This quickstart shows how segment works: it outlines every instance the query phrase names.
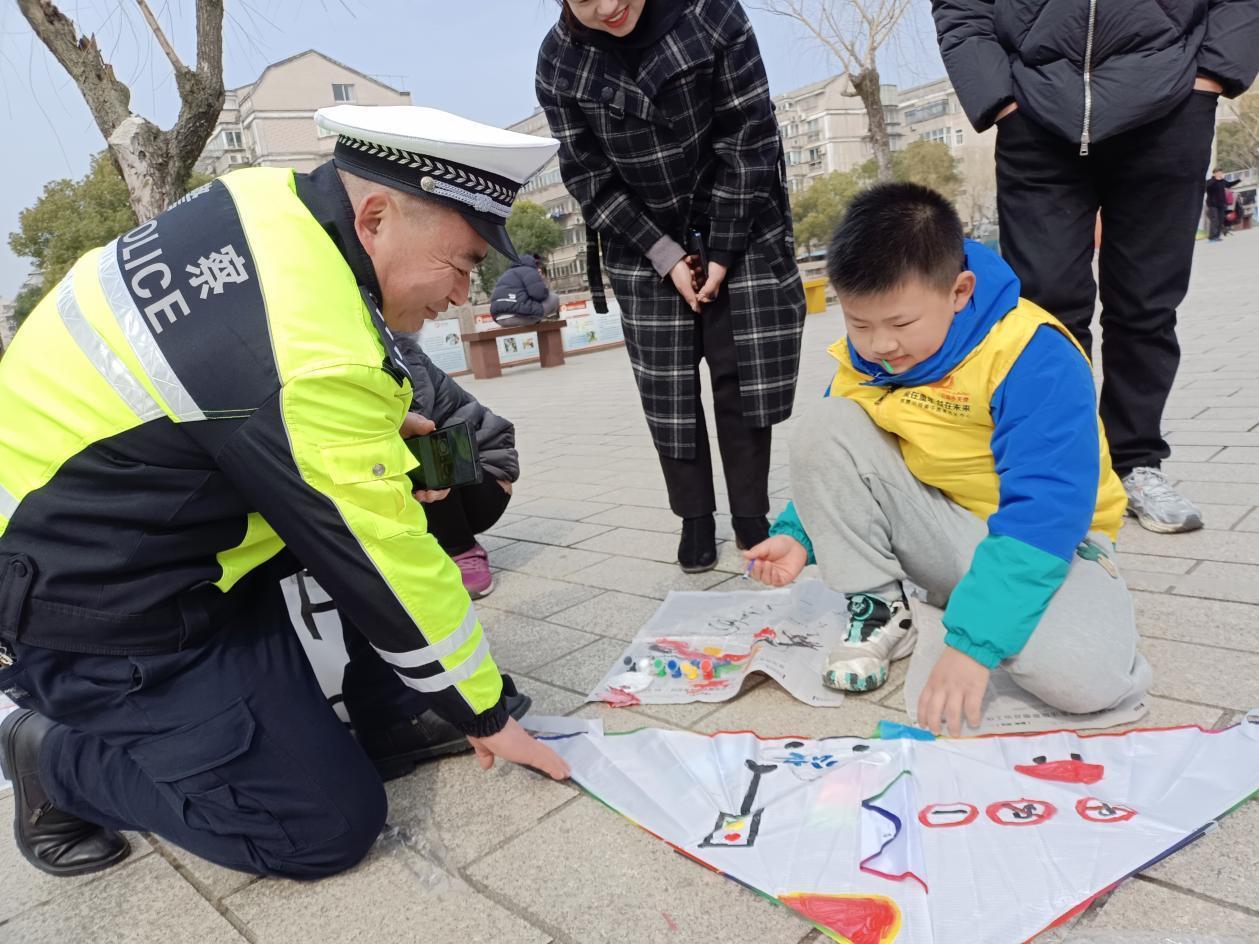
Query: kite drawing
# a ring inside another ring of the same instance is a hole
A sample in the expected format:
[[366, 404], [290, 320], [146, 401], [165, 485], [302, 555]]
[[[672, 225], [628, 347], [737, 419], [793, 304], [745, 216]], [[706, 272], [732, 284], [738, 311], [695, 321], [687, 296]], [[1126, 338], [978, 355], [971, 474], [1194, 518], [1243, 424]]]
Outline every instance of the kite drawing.
[[1117, 883], [1182, 847], [1259, 789], [1259, 709], [1231, 728], [1211, 732], [1194, 726], [1110, 734], [1059, 732], [925, 740], [919, 734], [893, 725], [883, 738], [762, 738], [747, 732], [708, 735], [652, 729], [602, 736], [583, 734], [548, 739], [571, 766], [574, 779], [597, 799], [686, 855], [792, 909], [834, 940], [851, 944], [1005, 944], [1028, 940], [1074, 915]]
[[639, 704], [675, 704], [695, 701], [718, 702], [735, 696], [750, 673], [761, 672], [774, 679], [796, 698], [809, 705], [834, 706], [842, 702], [842, 695], [821, 684], [826, 657], [841, 638], [846, 612], [844, 597], [827, 589], [819, 580], [807, 580], [789, 589], [769, 591], [699, 592], [672, 592], [590, 694], [588, 701], [603, 701], [619, 708]]

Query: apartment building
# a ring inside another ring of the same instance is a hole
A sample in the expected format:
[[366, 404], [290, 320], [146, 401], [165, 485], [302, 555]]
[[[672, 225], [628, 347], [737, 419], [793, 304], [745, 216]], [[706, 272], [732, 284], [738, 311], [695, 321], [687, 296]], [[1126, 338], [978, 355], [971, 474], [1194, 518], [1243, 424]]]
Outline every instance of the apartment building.
[[226, 91], [224, 107], [215, 129], [195, 168], [200, 172], [217, 175], [242, 165], [293, 167], [301, 172], [311, 170], [330, 157], [336, 137], [320, 134], [312, 119], [317, 108], [342, 103], [373, 105], [411, 104], [411, 94], [352, 68], [312, 49], [267, 66], [255, 82]]
[[[784, 144], [789, 192], [805, 190], [817, 177], [836, 171], [846, 171], [872, 158], [873, 152], [868, 136], [868, 120], [864, 105], [853, 89], [847, 77], [841, 74], [773, 98]], [[893, 151], [903, 146], [903, 132], [899, 116], [897, 89], [892, 85], [883, 85], [881, 91], [886, 123]]]
[[[521, 190], [518, 199], [531, 201], [544, 207], [552, 218], [559, 223], [563, 231], [563, 244], [549, 254], [548, 273], [553, 289], [560, 293], [584, 291], [587, 287], [585, 222], [578, 202], [565, 188], [560, 175], [558, 158], [552, 158]], [[510, 131], [541, 136], [550, 136], [549, 126], [540, 107], [526, 118], [509, 126]]]

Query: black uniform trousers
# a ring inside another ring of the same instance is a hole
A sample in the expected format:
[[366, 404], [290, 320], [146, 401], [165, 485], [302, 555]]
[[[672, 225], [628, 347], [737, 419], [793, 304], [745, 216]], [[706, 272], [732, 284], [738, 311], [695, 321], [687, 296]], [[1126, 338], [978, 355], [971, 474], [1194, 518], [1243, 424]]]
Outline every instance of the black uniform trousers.
[[480, 483], [453, 489], [445, 500], [423, 505], [429, 531], [451, 558], [469, 550], [475, 545], [477, 535], [490, 529], [502, 517], [511, 499], [498, 482], [487, 475]]
[[59, 725], [47, 736], [41, 758], [41, 778], [55, 806], [91, 822], [117, 829], [148, 831], [219, 865], [256, 874], [311, 878], [334, 874], [355, 865], [373, 845], [386, 819], [386, 798], [379, 775], [323, 696], [297, 638], [278, 584], [264, 582], [232, 591], [243, 595], [221, 630], [200, 647], [166, 655], [129, 657], [85, 655], [15, 644], [16, 664], [0, 671], [0, 688]]
[[696, 517], [713, 514], [716, 510], [711, 449], [700, 395], [699, 366], [701, 359], [708, 362], [713, 396], [716, 430], [731, 515], [743, 517], [765, 516], [769, 511], [768, 483], [773, 428], [748, 426], [743, 415], [737, 361], [728, 296], [724, 286], [717, 298], [702, 307], [695, 319], [693, 350], [693, 366], [695, 379], [696, 453], [692, 460], [659, 456], [672, 511], [680, 517]]
[[996, 160], [1002, 253], [1022, 282], [1022, 294], [1060, 319], [1092, 356], [1091, 326], [1098, 287], [1092, 273], [1096, 215], [1101, 211], [1102, 235], [1099, 258], [1103, 378], [1100, 407], [1114, 467], [1121, 476], [1139, 466], [1156, 467], [1171, 453], [1159, 426], [1179, 362], [1175, 311], [1186, 294], [1214, 129], [1216, 95], [1196, 91], [1167, 116], [1093, 144], [1087, 157], [1079, 155], [1079, 144], [1047, 130], [1019, 108], [997, 124]]

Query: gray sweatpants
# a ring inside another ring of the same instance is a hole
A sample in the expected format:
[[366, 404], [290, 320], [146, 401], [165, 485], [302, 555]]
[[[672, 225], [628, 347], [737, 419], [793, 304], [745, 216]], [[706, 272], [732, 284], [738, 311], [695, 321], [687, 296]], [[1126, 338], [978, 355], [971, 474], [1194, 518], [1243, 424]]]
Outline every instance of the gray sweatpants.
[[[930, 604], [942, 608], [969, 567], [976, 546], [988, 534], [984, 521], [915, 477], [907, 467], [895, 438], [875, 425], [857, 403], [834, 396], [820, 401], [796, 420], [790, 446], [791, 492], [804, 527], [812, 541], [823, 579], [832, 589], [843, 592], [887, 592], [904, 578], [926, 589]], [[1003, 664], [1014, 681], [1050, 706], [1073, 714], [1109, 709], [1133, 694], [1145, 694], [1153, 675], [1139, 651], [1131, 599], [1122, 577], [1114, 577], [1098, 562], [1090, 561], [1074, 556], [1066, 580], [1053, 598], [1024, 649]], [[1113, 545], [1106, 535], [1094, 532], [1089, 538], [1114, 558]]]

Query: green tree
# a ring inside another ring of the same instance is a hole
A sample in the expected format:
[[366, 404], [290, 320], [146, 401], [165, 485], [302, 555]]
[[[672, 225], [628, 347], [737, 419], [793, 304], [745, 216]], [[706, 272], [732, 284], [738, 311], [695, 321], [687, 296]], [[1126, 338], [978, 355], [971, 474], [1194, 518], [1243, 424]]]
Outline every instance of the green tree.
[[[126, 186], [118, 173], [108, 153], [103, 151], [94, 157], [89, 172], [80, 180], [60, 179], [49, 182], [38, 200], [19, 215], [19, 229], [9, 235], [9, 245], [15, 254], [32, 259], [42, 279], [36, 291], [35, 302], [54, 287], [79, 257], [92, 248], [105, 244], [138, 224]], [[203, 175], [194, 175], [182, 189], [191, 189], [211, 179]]]
[[795, 238], [798, 249], [812, 251], [816, 248], [826, 246], [848, 205], [862, 187], [852, 173], [836, 171], [820, 177], [808, 188], [793, 195], [791, 203]]
[[[915, 140], [902, 150], [893, 152], [892, 159], [893, 177], [895, 181], [917, 183], [938, 191], [951, 201], [956, 200], [963, 181], [959, 169], [958, 162], [947, 145], [938, 141]], [[870, 159], [852, 171], [860, 187], [864, 189], [877, 181], [877, 166], [874, 159]]]
[[1259, 93], [1249, 92], [1225, 105], [1235, 119], [1231, 121], [1221, 121], [1217, 128], [1215, 165], [1227, 171], [1241, 170], [1259, 165]]
[[[533, 253], [545, 258], [549, 253], [561, 245], [563, 240], [563, 231], [558, 222], [551, 218], [543, 206], [532, 201], [525, 200], [516, 202], [506, 224], [508, 234], [519, 253]], [[477, 268], [478, 279], [483, 290], [488, 296], [499, 278], [508, 267], [508, 259], [492, 249], [484, 260]]]
[[45, 293], [39, 285], [31, 285], [20, 290], [14, 299], [14, 306], [12, 314], [19, 326], [39, 302]]

